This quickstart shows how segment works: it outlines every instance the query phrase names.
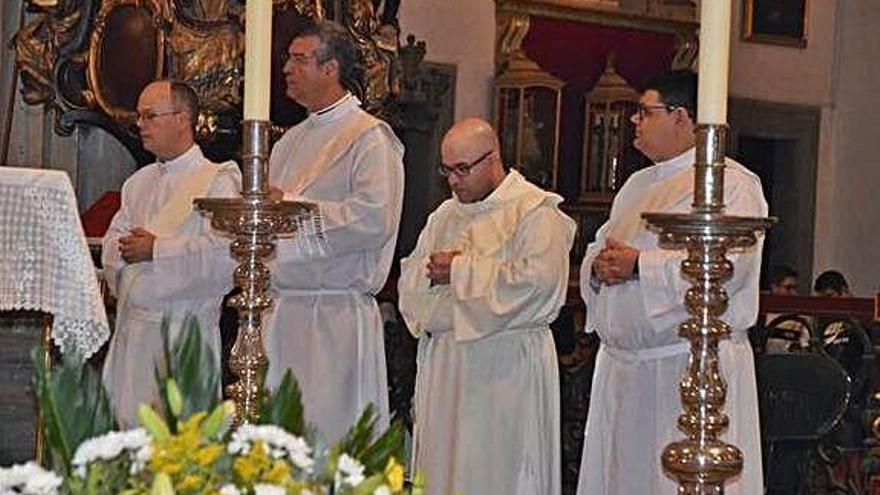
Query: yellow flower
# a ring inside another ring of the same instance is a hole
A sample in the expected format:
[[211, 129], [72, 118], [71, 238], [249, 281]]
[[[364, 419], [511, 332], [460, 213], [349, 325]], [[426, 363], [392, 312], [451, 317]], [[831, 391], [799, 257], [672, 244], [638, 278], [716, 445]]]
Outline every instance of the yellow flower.
[[201, 487], [205, 482], [205, 480], [199, 476], [194, 475], [190, 474], [185, 476], [181, 482], [177, 485], [177, 490], [182, 492], [187, 491], [192, 491], [197, 489]]
[[256, 441], [251, 449], [246, 455], [236, 458], [233, 464], [233, 468], [235, 472], [247, 485], [260, 480], [260, 474], [269, 468], [271, 461], [269, 458], [263, 442], [261, 441]]
[[403, 489], [404, 479], [404, 467], [396, 461], [393, 457], [390, 457], [384, 471], [384, 474], [393, 492], [397, 492]]
[[274, 461], [268, 471], [264, 475], [262, 481], [277, 485], [283, 485], [290, 479], [291, 475], [289, 467], [287, 463], [283, 461]]
[[212, 443], [198, 450], [195, 455], [195, 460], [198, 465], [203, 467], [212, 465], [223, 453], [225, 449], [223, 445], [218, 443]]

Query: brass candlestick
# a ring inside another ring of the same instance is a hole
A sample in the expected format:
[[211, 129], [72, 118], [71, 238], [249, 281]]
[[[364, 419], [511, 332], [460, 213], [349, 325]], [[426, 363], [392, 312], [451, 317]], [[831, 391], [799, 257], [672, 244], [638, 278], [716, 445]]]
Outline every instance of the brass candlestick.
[[211, 217], [213, 228], [235, 236], [230, 248], [233, 257], [240, 263], [233, 273], [235, 285], [242, 290], [228, 302], [239, 311], [239, 332], [231, 352], [230, 368], [240, 379], [227, 388], [236, 405], [236, 423], [249, 423], [257, 418], [258, 406], [262, 391], [262, 380], [267, 361], [262, 340], [261, 313], [272, 306], [272, 299], [269, 293], [270, 271], [264, 262], [274, 253], [277, 235], [294, 234], [300, 221], [312, 213], [316, 206], [310, 203], [269, 200], [267, 178], [269, 147], [269, 121], [244, 120], [243, 125], [243, 178], [241, 198], [201, 198], [195, 200], [196, 208]]
[[728, 297], [723, 284], [733, 277], [734, 266], [726, 257], [728, 249], [754, 246], [758, 234], [774, 224], [775, 219], [726, 216], [724, 212], [724, 161], [727, 126], [700, 124], [697, 128], [694, 198], [691, 214], [645, 213], [642, 217], [659, 232], [661, 246], [668, 249], [687, 249], [687, 258], [682, 263], [682, 273], [693, 284], [686, 294], [685, 303], [691, 318], [680, 325], [678, 334], [690, 341], [691, 352], [687, 371], [680, 384], [680, 393], [684, 411], [678, 418], [679, 428], [687, 435], [686, 439], [668, 445], [662, 454], [663, 467], [678, 479], [680, 495], [723, 494], [725, 481], [741, 472], [744, 458], [738, 447], [719, 440], [719, 435], [727, 428], [729, 420], [723, 409], [726, 398], [726, 385], [719, 371], [718, 352], [719, 341], [730, 334], [730, 327], [720, 319], [727, 308]]

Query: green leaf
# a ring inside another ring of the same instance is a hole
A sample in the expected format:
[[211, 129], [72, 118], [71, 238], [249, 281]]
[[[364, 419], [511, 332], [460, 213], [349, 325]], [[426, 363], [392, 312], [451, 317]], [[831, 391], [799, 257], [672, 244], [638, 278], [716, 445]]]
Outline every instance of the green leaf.
[[389, 458], [394, 457], [401, 460], [404, 456], [404, 427], [402, 422], [394, 422], [390, 428], [379, 437], [373, 440], [378, 418], [374, 407], [370, 405], [364, 411], [356, 424], [348, 433], [340, 443], [339, 448], [358, 460], [365, 466], [368, 473], [381, 472], [387, 464]]
[[368, 472], [377, 472], [383, 470], [387, 464], [389, 459], [393, 457], [399, 460], [405, 458], [405, 427], [403, 421], [394, 421], [386, 432], [360, 452], [356, 454], [358, 459], [366, 468]]
[[70, 463], [77, 447], [86, 439], [103, 434], [115, 428], [106, 393], [99, 374], [78, 356], [63, 356], [61, 365], [51, 370], [46, 368], [41, 350], [37, 348], [30, 353], [35, 366], [34, 389], [38, 404], [43, 415], [43, 424], [51, 467], [65, 476], [70, 473]]
[[147, 404], [141, 403], [138, 408], [138, 416], [143, 427], [153, 438], [160, 442], [163, 442], [168, 439], [171, 433], [169, 427], [157, 413]]
[[[202, 340], [198, 320], [192, 316], [187, 316], [183, 323], [180, 334], [172, 345], [170, 341], [167, 319], [163, 320], [162, 328], [163, 340], [163, 350], [166, 358], [164, 367], [157, 366], [154, 372], [161, 394], [166, 421], [176, 433], [177, 419], [184, 420], [196, 412], [213, 410], [220, 402], [221, 371], [213, 349]], [[182, 402], [179, 414], [175, 414], [171, 399], [173, 391], [169, 390], [168, 378], [175, 380]]]
[[377, 488], [383, 484], [385, 480], [383, 475], [380, 473], [369, 477], [352, 490], [352, 495], [372, 495]]
[[235, 404], [231, 401], [224, 401], [215, 408], [211, 413], [203, 422], [200, 429], [203, 437], [209, 439], [220, 438], [225, 431], [225, 427], [229, 425], [234, 414], [235, 410]]
[[183, 399], [181, 395], [181, 392], [173, 377], [169, 377], [166, 383], [167, 395], [170, 411], [176, 417], [181, 414], [183, 405]]
[[291, 371], [287, 370], [279, 387], [271, 394], [265, 394], [258, 410], [259, 414], [258, 424], [274, 424], [283, 428], [291, 434], [303, 437], [307, 436], [301, 392]]

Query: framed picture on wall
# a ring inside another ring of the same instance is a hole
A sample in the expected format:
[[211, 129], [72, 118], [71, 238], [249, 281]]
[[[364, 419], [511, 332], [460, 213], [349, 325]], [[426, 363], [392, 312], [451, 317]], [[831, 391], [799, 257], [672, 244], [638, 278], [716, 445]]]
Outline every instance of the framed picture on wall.
[[807, 44], [806, 29], [809, 0], [744, 0], [743, 31], [743, 37], [744, 41], [777, 44], [804, 48]]

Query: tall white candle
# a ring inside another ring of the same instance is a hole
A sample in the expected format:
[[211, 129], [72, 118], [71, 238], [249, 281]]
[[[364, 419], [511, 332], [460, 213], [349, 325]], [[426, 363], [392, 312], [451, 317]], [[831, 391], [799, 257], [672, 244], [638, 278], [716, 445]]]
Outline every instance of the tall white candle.
[[698, 64], [699, 78], [697, 122], [707, 124], [727, 124], [727, 108], [731, 11], [731, 0], [702, 0], [700, 12], [699, 60]]
[[269, 107], [271, 88], [271, 54], [272, 32], [272, 0], [247, 0], [246, 5], [245, 36], [245, 59], [244, 120], [269, 120]]

